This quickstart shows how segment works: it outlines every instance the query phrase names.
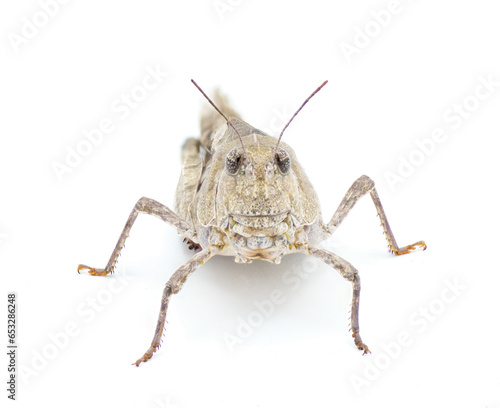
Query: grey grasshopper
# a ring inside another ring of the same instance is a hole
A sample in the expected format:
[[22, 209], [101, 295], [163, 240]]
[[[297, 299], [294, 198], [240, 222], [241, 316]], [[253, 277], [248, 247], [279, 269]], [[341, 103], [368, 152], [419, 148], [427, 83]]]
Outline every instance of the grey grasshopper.
[[329, 222], [323, 223], [317, 195], [291, 147], [280, 141], [284, 131], [303, 106], [325, 85], [326, 81], [310, 95], [285, 126], [278, 139], [268, 135], [244, 122], [221, 95], [217, 95], [214, 102], [192, 81], [216, 110], [205, 108], [201, 116], [201, 139], [189, 138], [182, 147], [182, 169], [175, 196], [175, 212], [155, 200], [143, 197], [135, 204], [106, 267], [102, 269], [79, 265], [78, 270], [98, 277], [113, 273], [118, 258], [138, 214], [150, 214], [174, 227], [196, 253], [173, 273], [164, 288], [157, 325], [151, 346], [134, 364], [138, 366], [152, 357], [159, 347], [164, 328], [168, 304], [172, 295], [178, 293], [191, 273], [215, 255], [230, 256], [240, 263], [263, 260], [278, 264], [285, 254], [300, 253], [315, 257], [337, 270], [345, 279], [352, 283], [351, 329], [355, 344], [364, 354], [371, 352], [360, 336], [358, 316], [360, 293], [360, 278], [357, 271], [350, 263], [331, 252], [316, 246], [322, 241], [330, 237], [359, 199], [365, 195], [370, 194], [380, 219], [390, 252], [396, 255], [406, 254], [418, 248], [427, 249], [423, 240], [404, 247], [398, 247], [372, 180], [364, 175], [357, 179], [349, 189]]

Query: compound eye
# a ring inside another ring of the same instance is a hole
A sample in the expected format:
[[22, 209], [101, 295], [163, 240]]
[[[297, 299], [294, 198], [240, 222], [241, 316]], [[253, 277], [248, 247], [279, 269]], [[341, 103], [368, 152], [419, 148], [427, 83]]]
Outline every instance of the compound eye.
[[226, 155], [225, 166], [226, 170], [229, 174], [233, 175], [237, 174], [239, 170], [241, 167], [243, 160], [243, 153], [241, 149], [239, 148], [234, 148]]
[[291, 167], [291, 162], [290, 157], [287, 152], [283, 149], [279, 147], [278, 148], [275, 157], [276, 164], [282, 174], [284, 174], [288, 173]]

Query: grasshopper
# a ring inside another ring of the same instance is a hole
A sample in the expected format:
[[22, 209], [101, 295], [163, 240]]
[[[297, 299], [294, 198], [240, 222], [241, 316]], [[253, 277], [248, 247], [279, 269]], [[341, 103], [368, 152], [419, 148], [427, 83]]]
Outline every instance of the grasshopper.
[[360, 295], [360, 278], [355, 267], [339, 256], [316, 245], [330, 237], [360, 198], [369, 193], [377, 210], [390, 252], [396, 255], [406, 254], [418, 248], [426, 250], [426, 245], [422, 240], [403, 247], [397, 245], [373, 182], [369, 177], [363, 175], [352, 184], [329, 222], [323, 222], [317, 195], [291, 147], [281, 142], [283, 133], [290, 123], [309, 100], [328, 82], [326, 81], [309, 96], [284, 127], [278, 139], [268, 135], [244, 122], [221, 95], [217, 95], [215, 104], [192, 79], [194, 84], [216, 111], [205, 109], [201, 116], [201, 139], [189, 138], [182, 147], [182, 169], [176, 192], [175, 211], [152, 199], [143, 197], [135, 204], [108, 262], [104, 269], [78, 265], [78, 273], [83, 271], [94, 276], [103, 276], [113, 273], [118, 258], [138, 214], [152, 215], [173, 226], [196, 253], [171, 276], [164, 288], [158, 320], [152, 343], [145, 353], [133, 364], [137, 366], [149, 360], [158, 349], [164, 329], [168, 304], [172, 295], [180, 291], [188, 277], [200, 266], [216, 255], [235, 257], [237, 263], [248, 263], [254, 260], [263, 260], [279, 264], [284, 254], [301, 253], [317, 258], [335, 269], [352, 284], [351, 329], [355, 345], [365, 354], [371, 352], [360, 336], [358, 315]]

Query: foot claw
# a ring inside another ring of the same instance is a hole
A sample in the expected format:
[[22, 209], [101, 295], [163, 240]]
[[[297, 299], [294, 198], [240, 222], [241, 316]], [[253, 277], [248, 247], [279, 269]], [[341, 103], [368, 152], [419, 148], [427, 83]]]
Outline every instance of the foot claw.
[[363, 355], [367, 354], [371, 354], [371, 352], [366, 344], [363, 343], [359, 334], [359, 331], [355, 330], [357, 331], [353, 331], [352, 337], [354, 338], [355, 345], [356, 345], [358, 349], [363, 351]]
[[111, 272], [104, 269], [96, 268], [92, 268], [86, 265], [80, 264], [78, 267], [78, 273], [85, 272], [93, 276], [105, 276], [109, 274]]
[[390, 250], [393, 254], [398, 255], [402, 255], [407, 254], [415, 250], [416, 250], [418, 246], [420, 249], [425, 250], [427, 249], [427, 246], [424, 241], [419, 241], [415, 243], [402, 248], [391, 248]]
[[140, 364], [149, 360], [157, 350], [159, 346], [155, 347], [151, 347], [146, 351], [142, 357], [132, 364], [138, 367]]

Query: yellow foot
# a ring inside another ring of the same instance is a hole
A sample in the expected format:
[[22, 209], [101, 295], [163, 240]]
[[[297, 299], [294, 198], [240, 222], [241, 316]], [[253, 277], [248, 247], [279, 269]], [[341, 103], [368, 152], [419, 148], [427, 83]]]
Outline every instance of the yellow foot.
[[158, 348], [159, 347], [150, 347], [144, 354], [143, 356], [134, 363], [132, 364], [138, 367], [140, 364], [147, 361], [151, 358]]
[[87, 273], [93, 276], [105, 276], [109, 274], [111, 272], [104, 269], [96, 268], [92, 268], [86, 265], [80, 264], [78, 267], [78, 273], [83, 273], [81, 272]]
[[371, 352], [368, 347], [364, 344], [361, 346], [363, 347], [359, 347], [357, 348], [363, 351], [363, 355], [367, 354], [371, 354]]
[[415, 243], [401, 248], [389, 248], [390, 252], [391, 252], [396, 255], [402, 255], [407, 254], [417, 249], [426, 250], [427, 246], [424, 241], [419, 241]]
[[356, 331], [352, 333], [352, 337], [354, 338], [355, 345], [356, 345], [358, 349], [363, 351], [363, 355], [368, 354], [372, 353], [371, 352], [366, 344], [363, 343], [359, 334], [359, 331]]

